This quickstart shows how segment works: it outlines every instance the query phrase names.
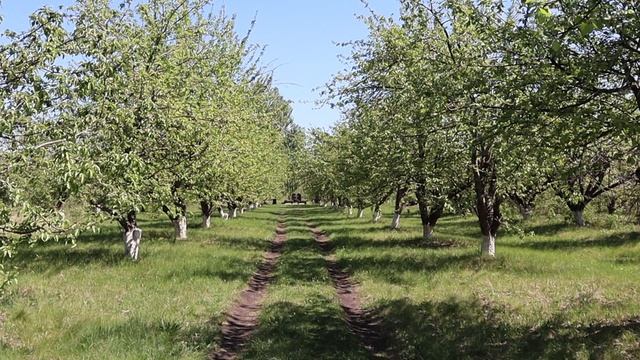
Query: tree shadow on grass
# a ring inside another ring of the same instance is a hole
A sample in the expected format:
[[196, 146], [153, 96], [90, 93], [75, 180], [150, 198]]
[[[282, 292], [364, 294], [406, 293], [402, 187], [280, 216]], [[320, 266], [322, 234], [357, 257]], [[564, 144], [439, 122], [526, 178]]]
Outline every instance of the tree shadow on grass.
[[640, 252], [636, 251], [632, 251], [630, 252], [626, 252], [623, 254], [618, 255], [613, 261], [614, 263], [624, 265], [640, 265]]
[[341, 317], [341, 309], [330, 299], [324, 296], [312, 296], [302, 305], [284, 301], [271, 304], [265, 307], [260, 318], [260, 325], [249, 344], [243, 358], [248, 359], [289, 359], [293, 360], [338, 359], [370, 359], [366, 351], [355, 336], [350, 333], [346, 324]]
[[30, 271], [48, 274], [49, 276], [57, 274], [66, 268], [74, 267], [78, 267], [90, 264], [97, 264], [105, 266], [115, 266], [127, 262], [128, 260], [124, 253], [124, 249], [117, 249], [113, 247], [105, 248], [73, 248], [62, 245], [44, 248], [32, 248], [20, 250], [11, 263], [21, 269], [25, 269]]
[[449, 227], [478, 227], [478, 221], [477, 217], [473, 216], [459, 216], [445, 216], [441, 218], [438, 222], [438, 226]]
[[80, 243], [112, 243], [119, 242], [123, 241], [123, 237], [122, 232], [116, 230], [112, 228], [105, 228], [95, 232], [88, 231], [81, 233], [78, 237], [76, 241]]
[[562, 223], [552, 223], [548, 224], [544, 224], [532, 226], [525, 226], [525, 232], [532, 232], [537, 235], [548, 235], [548, 236], [557, 234], [565, 230], [571, 229], [571, 227], [566, 224]]
[[[476, 221], [476, 226], [470, 227], [460, 227], [453, 225], [443, 225], [439, 224], [435, 227], [435, 231], [442, 236], [446, 238], [447, 237], [453, 238], [454, 237], [472, 239], [476, 240], [481, 238], [481, 233]], [[414, 231], [421, 231], [421, 229], [417, 229]]]
[[276, 271], [277, 283], [289, 285], [294, 284], [309, 283], [328, 282], [328, 277], [325, 268], [325, 264], [320, 254], [316, 249], [311, 236], [307, 237], [293, 237], [288, 239], [284, 249], [284, 253], [280, 260]]
[[314, 217], [310, 217], [309, 220], [310, 221], [315, 225], [319, 227], [326, 226], [333, 226], [348, 227], [352, 225], [347, 218], [342, 219], [340, 218], [335, 218], [327, 219]]
[[530, 241], [517, 244], [502, 244], [506, 246], [522, 248], [528, 248], [536, 250], [577, 250], [583, 248], [606, 247], [618, 247], [626, 245], [632, 245], [640, 243], [640, 232], [635, 231], [622, 234], [617, 234], [591, 239], [578, 239], [556, 240], [550, 240]]
[[[578, 325], [566, 322], [562, 313], [545, 320], [540, 327], [516, 327], [502, 320], [509, 317], [510, 310], [490, 303], [488, 299], [461, 300], [453, 298], [442, 302], [425, 302], [416, 304], [404, 299], [380, 303], [375, 308], [384, 316], [385, 325], [394, 332], [395, 339], [400, 345], [403, 359], [561, 359], [574, 358], [580, 352], [592, 359], [605, 358], [607, 354], [619, 355], [622, 349], [618, 348], [621, 338], [630, 334], [637, 340], [640, 336], [640, 319], [632, 319], [616, 322], [602, 322], [584, 325]], [[635, 345], [636, 356], [640, 355]]]
[[351, 274], [363, 273], [376, 278], [390, 284], [417, 285], [404, 279], [404, 274], [419, 273], [421, 278], [436, 276], [439, 272], [454, 271], [470, 271], [475, 272], [486, 271], [510, 274], [537, 274], [552, 275], [552, 271], [534, 262], [515, 262], [507, 257], [498, 257], [494, 259], [483, 259], [475, 250], [467, 249], [461, 249], [456, 251], [444, 252], [436, 249], [428, 252], [418, 253], [411, 255], [388, 252], [375, 252], [344, 254], [338, 253], [340, 265], [347, 269]]
[[351, 234], [374, 233], [393, 233], [394, 231], [387, 226], [375, 225], [362, 224], [361, 226], [327, 226], [318, 225], [320, 228], [325, 229], [333, 234]]
[[[95, 232], [88, 231], [80, 234], [77, 239], [77, 243], [103, 243], [108, 244], [123, 243], [123, 234], [119, 229], [109, 228], [105, 228]], [[173, 241], [175, 236], [173, 230], [168, 228], [166, 230], [153, 228], [143, 228], [142, 244], [146, 243], [159, 241], [162, 242]]]
[[332, 240], [335, 248], [352, 249], [381, 248], [385, 249], [390, 248], [419, 248], [430, 249], [458, 247], [465, 247], [469, 245], [469, 241], [463, 241], [460, 239], [454, 239], [439, 235], [433, 238], [433, 241], [425, 241], [421, 236], [405, 238], [398, 238], [372, 239], [364, 236], [348, 235], [350, 234], [340, 235], [336, 235], [339, 233], [334, 233]]
[[406, 282], [403, 277], [403, 273], [422, 273], [432, 275], [439, 271], [445, 271], [452, 268], [467, 267], [479, 269], [483, 267], [483, 260], [478, 258], [477, 254], [473, 253], [468, 253], [457, 255], [450, 255], [434, 256], [434, 254], [427, 254], [423, 256], [415, 257], [410, 257], [400, 256], [388, 254], [368, 255], [357, 255], [351, 258], [345, 258], [339, 259], [339, 264], [349, 272], [353, 274], [360, 272], [366, 273], [388, 283], [396, 284], [411, 285]]

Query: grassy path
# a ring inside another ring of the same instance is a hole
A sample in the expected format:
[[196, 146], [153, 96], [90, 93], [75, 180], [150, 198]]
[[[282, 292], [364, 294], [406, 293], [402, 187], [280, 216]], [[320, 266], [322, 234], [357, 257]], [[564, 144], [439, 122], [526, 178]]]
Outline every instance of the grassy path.
[[293, 360], [316, 359], [370, 359], [370, 355], [360, 343], [358, 337], [351, 333], [341, 316], [342, 311], [335, 297], [335, 292], [327, 273], [322, 255], [318, 252], [306, 225], [313, 215], [308, 209], [290, 208], [288, 220], [288, 236], [286, 256], [281, 257], [276, 274], [276, 279], [270, 288], [260, 319], [260, 325], [248, 345], [247, 350], [243, 355], [243, 359], [289, 359]]
[[[173, 229], [166, 217], [146, 213], [139, 219], [144, 231], [140, 262], [132, 263], [123, 256], [120, 230], [108, 225], [102, 233], [81, 235], [77, 245], [52, 244], [22, 249], [13, 263], [21, 267], [19, 281], [0, 302], [0, 359], [205, 359], [223, 346], [235, 351], [230, 339], [240, 339], [245, 348], [239, 356], [244, 359], [371, 359], [357, 331], [358, 321], [343, 314], [367, 309], [381, 316], [364, 320], [365, 325], [381, 320], [400, 359], [640, 359], [640, 229], [633, 225], [594, 225], [588, 228], [574, 228], [557, 219], [542, 218], [519, 224], [521, 231], [504, 230], [498, 238], [498, 258], [490, 262], [478, 258], [478, 224], [472, 216], [449, 216], [440, 220], [436, 229], [436, 238], [450, 247], [431, 248], [422, 242], [420, 220], [417, 214], [403, 216], [401, 230], [388, 231], [389, 207], [383, 223], [376, 224], [325, 208], [269, 206], [228, 221], [215, 218], [211, 229], [202, 229], [192, 222], [187, 241], [173, 241]], [[273, 242], [269, 256], [277, 257], [280, 252], [272, 232], [282, 211], [286, 213], [286, 250], [272, 271], [263, 272], [265, 246]], [[267, 292], [255, 291], [244, 303], [249, 313], [236, 314], [238, 329], [223, 330], [229, 310], [242, 295], [253, 275], [252, 287], [258, 289], [272, 278]], [[321, 240], [327, 252], [319, 251], [307, 225], [311, 222], [327, 236]], [[345, 299], [336, 289], [350, 295], [355, 282], [359, 301]], [[261, 312], [252, 306], [261, 302]]]
[[384, 332], [381, 326], [382, 320], [379, 313], [369, 310], [364, 309], [358, 291], [357, 286], [351, 277], [337, 261], [333, 249], [331, 242], [327, 235], [310, 222], [309, 229], [313, 234], [314, 239], [320, 249], [324, 254], [324, 258], [327, 270], [335, 287], [338, 298], [345, 315], [348, 326], [353, 333], [359, 336], [365, 347], [370, 351], [372, 358], [379, 359], [398, 359], [391, 347], [390, 341]]
[[271, 281], [279, 259], [282, 254], [286, 239], [286, 227], [284, 219], [279, 219], [276, 231], [276, 236], [270, 243], [269, 248], [263, 256], [263, 260], [259, 265], [257, 270], [250, 279], [248, 286], [228, 311], [226, 319], [222, 327], [222, 338], [220, 346], [217, 350], [211, 353], [210, 358], [217, 360], [227, 360], [236, 359], [238, 355], [248, 340], [252, 332], [254, 332], [258, 324], [258, 317], [262, 308], [262, 304], [268, 286]]

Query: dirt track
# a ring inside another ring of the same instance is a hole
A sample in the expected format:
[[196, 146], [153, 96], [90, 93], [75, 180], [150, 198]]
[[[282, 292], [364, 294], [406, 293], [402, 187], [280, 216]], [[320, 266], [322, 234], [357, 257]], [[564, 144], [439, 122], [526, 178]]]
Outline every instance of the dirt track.
[[337, 261], [333, 252], [333, 248], [330, 240], [325, 233], [312, 224], [308, 224], [310, 230], [313, 234], [315, 240], [324, 255], [326, 266], [335, 288], [342, 308], [344, 312], [346, 321], [351, 331], [358, 336], [363, 344], [370, 352], [373, 358], [380, 359], [396, 359], [397, 357], [391, 346], [388, 338], [385, 334], [381, 325], [381, 317], [376, 313], [363, 309], [361, 301], [358, 292], [357, 285], [351, 278], [350, 274], [343, 269]]
[[263, 256], [263, 260], [259, 265], [257, 270], [250, 279], [247, 287], [228, 311], [227, 316], [222, 326], [222, 339], [219, 348], [210, 354], [209, 359], [224, 360], [235, 359], [245, 346], [251, 335], [258, 325], [258, 319], [266, 293], [267, 288], [273, 277], [278, 260], [281, 255], [287, 238], [285, 225], [283, 220], [279, 220], [276, 230], [276, 236], [271, 242], [269, 248]]

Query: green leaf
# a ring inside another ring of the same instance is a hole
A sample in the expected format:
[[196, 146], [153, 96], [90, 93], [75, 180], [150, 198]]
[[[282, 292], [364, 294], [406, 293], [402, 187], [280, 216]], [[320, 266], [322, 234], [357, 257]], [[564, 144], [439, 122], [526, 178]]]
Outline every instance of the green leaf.
[[595, 24], [591, 21], [584, 21], [586, 22], [582, 22], [579, 26], [579, 30], [582, 35], [586, 37], [587, 36], [595, 29]]

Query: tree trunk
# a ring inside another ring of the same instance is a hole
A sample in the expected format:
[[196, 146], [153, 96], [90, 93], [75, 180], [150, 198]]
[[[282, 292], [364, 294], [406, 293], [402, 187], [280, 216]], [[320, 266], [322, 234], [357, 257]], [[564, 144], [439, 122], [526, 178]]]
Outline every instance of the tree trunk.
[[380, 205], [379, 203], [375, 203], [372, 209], [372, 221], [375, 223], [379, 222], [382, 216], [380, 209]]
[[400, 222], [401, 214], [397, 212], [394, 212], [394, 213], [391, 224], [391, 229], [394, 230], [395, 230], [399, 229], [400, 225]]
[[353, 215], [353, 208], [350, 204], [348, 207], [348, 215], [351, 216]]
[[211, 216], [213, 212], [213, 204], [209, 201], [205, 200], [201, 200], [200, 205], [201, 205], [202, 217], [203, 221], [202, 222], [202, 227], [206, 229], [210, 228], [211, 224]]
[[358, 218], [362, 219], [364, 216], [364, 210], [365, 209], [361, 208], [359, 209], [358, 210]]
[[429, 207], [426, 188], [424, 184], [418, 184], [416, 191], [416, 195], [420, 214], [421, 222], [423, 229], [423, 240], [427, 241], [431, 239], [433, 235], [433, 228], [435, 224], [439, 217], [439, 214], [433, 214], [438, 216], [433, 216], [432, 213], [431, 208]]
[[515, 192], [508, 195], [511, 200], [517, 207], [520, 214], [524, 220], [528, 220], [532, 217], [535, 206], [535, 200], [537, 195], [541, 192], [529, 189], [522, 194], [516, 193]]
[[64, 209], [65, 201], [61, 200], [57, 200], [54, 206], [55, 210], [59, 212], [64, 212]]
[[237, 218], [238, 214], [237, 207], [234, 207], [232, 211], [232, 216], [230, 217], [234, 218]]
[[584, 211], [582, 210], [572, 210], [572, 211], [576, 225], [580, 227], [582, 227], [586, 226], [586, 223], [584, 217]]
[[[187, 211], [187, 204], [185, 200], [180, 196], [176, 196], [174, 190], [174, 199], [173, 204], [176, 211], [172, 211], [167, 205], [162, 205], [162, 210], [168, 217], [174, 226], [175, 230], [175, 238], [181, 240], [187, 239], [187, 221], [186, 217]], [[179, 187], [176, 185], [174, 185], [174, 189]], [[201, 207], [203, 205], [201, 201]]]
[[380, 220], [382, 216], [381, 212], [379, 208], [380, 207], [376, 207], [376, 208], [373, 213], [373, 221], [374, 223], [378, 223]]
[[175, 236], [177, 240], [186, 240], [187, 238], [187, 220], [186, 216], [180, 214], [177, 218], [173, 220], [174, 225], [175, 229]]
[[122, 218], [118, 220], [123, 230], [123, 239], [124, 243], [125, 255], [130, 257], [132, 260], [137, 261], [139, 257], [139, 248], [142, 236], [142, 230], [137, 227], [137, 222], [136, 215], [135, 211], [130, 211], [127, 216]]
[[399, 229], [400, 223], [400, 218], [402, 213], [404, 209], [404, 205], [402, 201], [408, 189], [404, 187], [398, 187], [396, 194], [394, 213], [391, 224], [391, 229], [395, 230]]
[[203, 221], [202, 222], [202, 227], [206, 229], [209, 229], [211, 226], [211, 216], [209, 215], [204, 215], [203, 213], [202, 217]]
[[496, 251], [496, 238], [495, 236], [490, 234], [491, 235], [483, 235], [483, 239], [481, 248], [481, 252], [482, 256], [491, 258], [495, 257]]
[[574, 218], [575, 225], [582, 227], [586, 226], [586, 222], [584, 216], [584, 210], [586, 207], [588, 203], [587, 201], [575, 202], [571, 202], [567, 201], [567, 205], [572, 213], [572, 214]]
[[142, 230], [136, 227], [135, 228], [129, 229], [124, 231], [123, 236], [125, 247], [125, 254], [131, 258], [132, 260], [137, 261], [139, 257], [139, 247], [142, 235]]
[[502, 220], [502, 215], [500, 209], [502, 199], [497, 192], [497, 175], [496, 166], [490, 146], [486, 146], [482, 144], [472, 149], [472, 161], [474, 166], [473, 177], [474, 185], [476, 196], [476, 209], [481, 231], [483, 238], [481, 249], [481, 255], [489, 257], [495, 257], [495, 243], [496, 235]]
[[615, 197], [612, 197], [607, 204], [607, 210], [608, 214], [612, 215], [615, 214], [617, 208], [616, 199]]
[[426, 240], [430, 240], [433, 236], [433, 227], [428, 223], [423, 225], [423, 239]]
[[222, 207], [220, 207], [219, 210], [220, 215], [223, 220], [228, 220], [229, 218], [229, 214], [225, 212], [224, 211]]

